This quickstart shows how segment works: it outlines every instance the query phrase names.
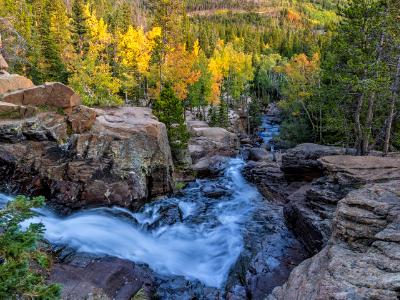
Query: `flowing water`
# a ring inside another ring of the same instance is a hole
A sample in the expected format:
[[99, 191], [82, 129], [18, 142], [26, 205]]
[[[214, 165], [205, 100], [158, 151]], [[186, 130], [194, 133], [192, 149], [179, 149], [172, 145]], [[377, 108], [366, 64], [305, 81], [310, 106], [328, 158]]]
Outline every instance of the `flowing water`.
[[7, 203], [13, 199], [12, 197], [7, 195], [3, 194], [0, 193], [0, 209], [4, 207]]
[[266, 114], [262, 118], [262, 122], [261, 129], [259, 135], [263, 140], [264, 144], [269, 144], [272, 140], [275, 137], [279, 135], [280, 131], [280, 125], [273, 122], [271, 120]]
[[[66, 245], [79, 252], [113, 256], [147, 264], [157, 273], [165, 275], [180, 275], [189, 280], [197, 279], [207, 286], [221, 288], [228, 277], [229, 271], [243, 250], [243, 229], [251, 220], [253, 212], [261, 203], [262, 198], [256, 188], [246, 182], [240, 172], [244, 162], [240, 159], [232, 159], [225, 171], [225, 176], [218, 180], [199, 180], [187, 187], [181, 197], [169, 198], [149, 204], [140, 213], [133, 213], [121, 208], [100, 208], [82, 211], [66, 217], [60, 217], [47, 208], [37, 210], [38, 216], [28, 222], [42, 222], [46, 229], [45, 238], [54, 245]], [[213, 191], [220, 190], [225, 195], [217, 199], [208, 197], [203, 194], [206, 189]]]
[[[47, 207], [36, 210], [37, 216], [21, 225], [41, 222], [46, 226], [45, 237], [56, 249], [66, 247], [76, 253], [104, 256], [113, 256], [149, 266], [157, 275], [158, 291], [162, 299], [225, 299], [224, 293], [233, 290], [235, 294], [239, 291], [237, 298], [245, 299], [250, 291], [253, 299], [262, 299], [276, 286], [284, 282], [293, 266], [304, 259], [302, 247], [286, 227], [283, 216], [282, 208], [264, 199], [255, 187], [246, 182], [241, 173], [244, 163], [243, 159], [235, 158], [227, 163], [224, 176], [214, 179], [198, 180], [188, 185], [178, 196], [167, 198], [150, 203], [137, 213], [118, 207], [83, 210], [68, 216], [60, 216]], [[263, 122], [265, 143], [269, 142], [279, 131], [279, 126], [270, 123], [267, 116]], [[0, 208], [13, 198], [0, 193]], [[246, 292], [242, 289], [245, 280]]]

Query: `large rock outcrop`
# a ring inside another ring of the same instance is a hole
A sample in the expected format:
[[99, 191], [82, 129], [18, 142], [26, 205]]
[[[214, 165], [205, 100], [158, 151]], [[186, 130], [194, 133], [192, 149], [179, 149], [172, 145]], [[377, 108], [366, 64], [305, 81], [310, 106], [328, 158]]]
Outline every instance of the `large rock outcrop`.
[[238, 153], [239, 147], [239, 143], [237, 135], [228, 131], [223, 128], [213, 127], [209, 127], [207, 123], [202, 121], [188, 121], [188, 126], [189, 132], [192, 136], [189, 142], [189, 152], [192, 159], [193, 163], [197, 163], [201, 159], [205, 157], [211, 157], [216, 155], [229, 156], [234, 156]]
[[[14, 92], [18, 97], [22, 95], [22, 104], [37, 105], [45, 104], [52, 107], [63, 108], [63, 112], [42, 112], [31, 118], [13, 119], [6, 116], [0, 119], [0, 184], [3, 189], [34, 195], [44, 195], [51, 204], [58, 207], [66, 212], [84, 207], [117, 205], [133, 209], [138, 209], [151, 198], [170, 193], [173, 189], [173, 165], [165, 126], [154, 117], [150, 109], [142, 108], [121, 108], [105, 110], [95, 110], [79, 105], [79, 97], [68, 88], [60, 84], [55, 83]], [[2, 95], [7, 98], [12, 93]]]
[[327, 156], [320, 159], [319, 160], [327, 174], [334, 176], [337, 181], [343, 185], [356, 185], [400, 179], [400, 157], [389, 157], [367, 156]]
[[18, 90], [30, 88], [34, 87], [34, 86], [31, 80], [25, 77], [18, 75], [14, 74], [10, 74], [4, 73], [5, 74], [0, 74], [0, 94], [11, 92]]
[[353, 153], [355, 150], [335, 147], [307, 144], [302, 144], [282, 155], [282, 159], [275, 162], [269, 161], [249, 162], [243, 170], [244, 176], [250, 181], [256, 184], [265, 197], [273, 201], [285, 204], [284, 213], [287, 224], [296, 234], [298, 239], [302, 241], [310, 253], [318, 253], [327, 242], [331, 234], [332, 221], [336, 210], [338, 201], [346, 196], [349, 192], [359, 188], [369, 183], [380, 183], [400, 179], [400, 158], [393, 153], [387, 157], [382, 157], [380, 153], [371, 153], [376, 156], [361, 157], [348, 155], [342, 153]]
[[371, 153], [371, 156], [362, 157], [345, 155], [347, 153], [353, 154], [354, 150], [308, 144], [304, 144], [289, 151], [282, 158], [282, 169], [279, 160], [275, 163], [269, 161], [249, 162], [244, 169], [244, 175], [258, 186], [265, 196], [284, 204], [284, 215], [287, 224], [311, 254], [316, 254], [313, 258], [305, 261], [293, 271], [287, 283], [273, 292], [268, 299], [398, 299], [399, 295], [400, 261], [397, 254], [400, 240], [397, 236], [400, 202], [400, 156], [391, 153], [388, 157], [382, 157], [380, 153]]
[[276, 288], [267, 300], [288, 299], [310, 300], [317, 299], [399, 299], [400, 293], [400, 181], [392, 181], [387, 183], [371, 184], [362, 189], [351, 192], [339, 203], [333, 224], [333, 234], [327, 246], [318, 254], [300, 264], [291, 274], [288, 281], [281, 287]]
[[291, 228], [295, 231], [300, 240], [302, 240], [310, 251], [316, 253], [326, 244], [331, 234], [332, 220], [335, 214], [338, 201], [344, 197], [351, 191], [370, 183], [378, 183], [396, 180], [400, 180], [400, 159], [389, 157], [366, 156], [362, 157], [356, 156], [337, 155], [324, 157], [318, 160], [324, 175], [323, 177], [316, 179], [311, 183], [303, 186], [297, 191], [288, 197], [288, 202], [284, 211], [286, 219]]
[[11, 103], [17, 105], [23, 105], [40, 106], [45, 107], [67, 109], [70, 113], [71, 108], [75, 107], [81, 104], [81, 99], [73, 90], [61, 83], [47, 83], [43, 85], [22, 89], [17, 90], [5, 93], [0, 96], [0, 101]]
[[355, 150], [337, 147], [327, 146], [308, 143], [301, 144], [292, 149], [290, 149], [282, 156], [282, 169], [289, 181], [311, 181], [316, 178], [321, 177], [323, 169], [321, 162], [318, 159], [325, 156], [355, 154]]

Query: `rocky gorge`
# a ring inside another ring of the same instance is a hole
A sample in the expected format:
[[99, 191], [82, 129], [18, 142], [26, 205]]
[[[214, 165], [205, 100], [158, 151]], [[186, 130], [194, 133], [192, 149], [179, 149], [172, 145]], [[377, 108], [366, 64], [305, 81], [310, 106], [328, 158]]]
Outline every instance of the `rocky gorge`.
[[400, 198], [400, 158], [398, 154], [392, 154], [383, 158], [381, 153], [373, 153], [369, 156], [355, 156], [355, 150], [311, 144], [302, 144], [284, 153], [278, 162], [252, 162], [244, 169], [245, 177], [257, 184], [264, 195], [283, 205], [286, 223], [310, 253], [316, 255], [303, 262], [293, 270], [288, 280], [283, 286], [276, 288], [266, 299], [397, 299], [399, 295], [398, 277], [399, 269], [397, 230], [398, 207]]
[[[35, 221], [44, 223], [51, 252], [55, 254], [55, 263], [49, 275], [49, 281], [63, 284], [63, 299], [128, 299], [135, 297], [173, 299], [396, 299], [400, 296], [399, 279], [399, 242], [400, 156], [394, 153], [384, 158], [380, 152], [363, 157], [355, 156], [354, 149], [308, 144], [303, 144], [282, 153], [271, 153], [251, 139], [220, 128], [210, 127], [205, 121], [189, 120], [187, 125], [191, 135], [188, 152], [196, 180], [189, 179], [186, 188], [177, 192], [176, 185], [177, 175], [168, 141], [165, 125], [157, 120], [149, 108], [129, 107], [94, 109], [82, 105], [78, 96], [66, 86], [55, 82], [36, 87], [26, 78], [5, 73], [0, 76], [0, 186], [3, 194], [45, 195], [49, 206], [39, 210]], [[265, 121], [262, 139], [268, 143], [279, 128], [280, 117], [271, 112]], [[0, 206], [12, 199], [0, 193]]]

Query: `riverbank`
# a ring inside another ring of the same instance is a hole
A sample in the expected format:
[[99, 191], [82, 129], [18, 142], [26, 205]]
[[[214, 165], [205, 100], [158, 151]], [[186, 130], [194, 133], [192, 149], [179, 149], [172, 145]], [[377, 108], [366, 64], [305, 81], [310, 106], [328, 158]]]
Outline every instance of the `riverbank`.
[[365, 299], [395, 299], [399, 297], [397, 281], [398, 273], [398, 252], [399, 244], [397, 238], [399, 212], [397, 206], [400, 201], [400, 155], [392, 152], [387, 158], [376, 152], [369, 156], [354, 156], [355, 150], [311, 144], [303, 144], [289, 150], [276, 162], [267, 161], [253, 162], [244, 169], [244, 176], [258, 186], [265, 196], [276, 201], [284, 207], [285, 222], [309, 252], [316, 255], [300, 264], [291, 274], [287, 282], [281, 287], [275, 289], [268, 299], [322, 299], [333, 298], [348, 299], [354, 297]]
[[[303, 247], [287, 229], [284, 223], [282, 209], [264, 200], [255, 188], [246, 183], [240, 173], [244, 163], [241, 159], [230, 159], [221, 171], [222, 176], [214, 179], [197, 180], [182, 191], [178, 197], [169, 198], [147, 205], [141, 212], [133, 213], [127, 210], [114, 208], [101, 208], [79, 212], [67, 217], [59, 216], [47, 208], [38, 211], [39, 215], [31, 222], [42, 222], [46, 227], [46, 238], [58, 253], [58, 261], [49, 278], [66, 286], [63, 292], [65, 298], [83, 298], [85, 291], [89, 280], [91, 284], [90, 289], [96, 289], [94, 268], [98, 270], [105, 268], [113, 261], [112, 273], [124, 269], [121, 260], [131, 261], [131, 271], [125, 272], [129, 282], [140, 281], [149, 298], [157, 295], [164, 299], [190, 299], [194, 297], [198, 299], [242, 299], [248, 297], [260, 299], [278, 285], [283, 284], [292, 268], [306, 258]], [[117, 286], [111, 282], [104, 282], [96, 288], [103, 289], [103, 293], [120, 293], [124, 286], [114, 290]], [[73, 276], [83, 275], [87, 280], [73, 286]], [[106, 256], [120, 258], [108, 260]], [[132, 293], [135, 288], [130, 286]]]

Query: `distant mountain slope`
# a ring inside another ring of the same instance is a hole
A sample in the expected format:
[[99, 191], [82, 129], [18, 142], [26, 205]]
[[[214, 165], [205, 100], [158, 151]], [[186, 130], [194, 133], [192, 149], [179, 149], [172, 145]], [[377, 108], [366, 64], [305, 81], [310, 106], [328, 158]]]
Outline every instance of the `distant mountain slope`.
[[282, 0], [187, 0], [187, 8], [188, 12], [204, 11], [221, 10], [219, 9], [237, 11], [244, 10], [249, 11], [259, 10], [264, 8], [279, 7], [287, 7], [305, 4], [310, 3], [316, 6], [326, 9], [333, 9], [340, 3], [348, 0], [310, 0], [300, 1], [292, 0], [294, 1]]
[[212, 53], [216, 40], [221, 39], [227, 42], [233, 41], [237, 38], [243, 39], [244, 52], [258, 54], [267, 54], [273, 51], [287, 57], [300, 53], [311, 55], [318, 50], [340, 19], [336, 12], [338, 4], [347, 0], [307, 0], [303, 1], [271, 0], [230, 0], [226, 1], [220, 0], [187, 0], [187, 10], [191, 25], [190, 33], [193, 39], [199, 39], [201, 46], [209, 56]]

